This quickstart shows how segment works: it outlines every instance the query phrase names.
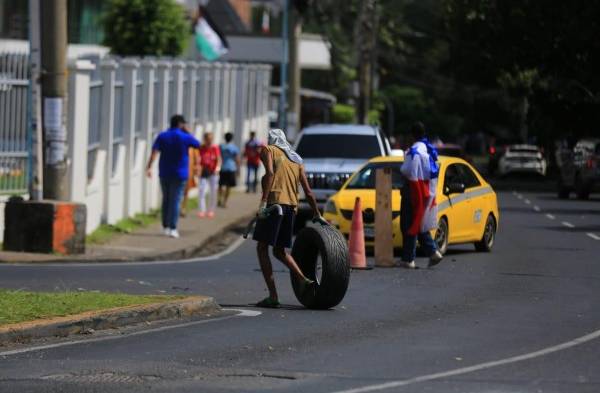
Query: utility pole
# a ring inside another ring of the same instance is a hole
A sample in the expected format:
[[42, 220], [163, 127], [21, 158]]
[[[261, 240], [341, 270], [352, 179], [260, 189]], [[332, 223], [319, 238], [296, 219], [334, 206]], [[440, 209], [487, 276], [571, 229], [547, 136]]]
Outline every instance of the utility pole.
[[283, 0], [282, 19], [282, 32], [281, 36], [282, 44], [282, 58], [280, 66], [280, 85], [281, 87], [280, 92], [279, 115], [279, 127], [285, 132], [287, 128], [287, 83], [288, 85], [287, 69], [289, 56], [288, 43], [288, 24], [289, 0]]
[[42, 0], [41, 5], [41, 42], [42, 84], [44, 167], [44, 180], [43, 195], [44, 199], [60, 200], [64, 201], [68, 199], [66, 151], [67, 147], [66, 122], [67, 68], [67, 0]]
[[368, 113], [371, 106], [372, 84], [372, 71], [375, 54], [376, 32], [377, 28], [376, 23], [376, 0], [363, 0], [361, 6], [356, 38], [358, 45], [358, 78], [359, 96], [357, 102], [357, 122], [365, 125], [368, 121]]
[[289, 138], [294, 140], [300, 127], [301, 115], [301, 98], [300, 94], [301, 82], [301, 71], [299, 61], [299, 41], [302, 28], [302, 16], [296, 7], [290, 7], [289, 13], [290, 17], [289, 42], [289, 62], [288, 66], [289, 72], [289, 80], [288, 99], [287, 128], [286, 132]]
[[40, 32], [40, 0], [29, 0], [29, 35], [30, 51], [29, 62], [30, 76], [28, 96], [28, 137], [29, 155], [28, 172], [29, 182], [28, 187], [30, 199], [35, 200], [41, 200], [43, 197], [42, 184], [43, 186], [43, 158], [41, 119], [41, 104], [40, 77], [41, 73]]

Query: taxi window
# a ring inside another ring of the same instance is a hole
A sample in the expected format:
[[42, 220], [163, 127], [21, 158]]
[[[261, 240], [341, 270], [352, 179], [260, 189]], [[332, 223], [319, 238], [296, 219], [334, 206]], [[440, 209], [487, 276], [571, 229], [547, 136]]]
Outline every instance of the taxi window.
[[463, 180], [459, 171], [458, 166], [457, 164], [452, 164], [447, 167], [444, 178], [444, 187], [447, 187], [449, 184], [454, 183], [463, 183]]
[[481, 184], [477, 177], [471, 169], [467, 166], [463, 164], [456, 164], [461, 174], [465, 188], [471, 188], [480, 186]]
[[398, 189], [402, 188], [404, 181], [400, 170], [401, 164], [393, 165], [372, 164], [365, 167], [351, 179], [346, 188], [349, 189], [375, 189], [376, 175], [376, 170], [380, 168], [391, 167], [392, 171], [392, 189]]

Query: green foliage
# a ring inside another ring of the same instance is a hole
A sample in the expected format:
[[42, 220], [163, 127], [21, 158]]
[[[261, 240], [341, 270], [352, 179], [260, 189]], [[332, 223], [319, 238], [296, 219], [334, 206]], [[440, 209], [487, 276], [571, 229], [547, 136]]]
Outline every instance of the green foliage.
[[334, 123], [343, 124], [348, 124], [356, 122], [356, 111], [354, 106], [343, 104], [337, 104], [333, 107], [333, 111], [332, 115]]
[[126, 306], [157, 303], [174, 300], [182, 296], [160, 295], [148, 295], [144, 296], [115, 293], [91, 292], [58, 292], [46, 293], [5, 290], [0, 289], [0, 325], [8, 324], [47, 318], [72, 315], [89, 311], [94, 311]]
[[184, 8], [173, 0], [107, 0], [106, 11], [102, 19], [105, 32], [104, 44], [111, 48], [112, 53], [123, 56], [133, 55], [138, 56], [179, 56], [184, 50], [190, 35], [190, 26], [186, 18]]

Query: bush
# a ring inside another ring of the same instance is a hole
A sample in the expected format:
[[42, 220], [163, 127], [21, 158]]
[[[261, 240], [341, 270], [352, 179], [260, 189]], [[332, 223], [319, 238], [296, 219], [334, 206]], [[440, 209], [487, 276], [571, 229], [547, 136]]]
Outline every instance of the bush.
[[185, 48], [190, 35], [190, 25], [186, 18], [185, 9], [173, 0], [107, 0], [105, 13], [102, 19], [105, 35], [103, 44], [111, 48], [112, 53], [123, 56], [131, 55], [144, 56], [179, 56]]
[[350, 105], [342, 104], [336, 104], [333, 108], [333, 123], [345, 124], [354, 123], [356, 120], [356, 112], [354, 107]]

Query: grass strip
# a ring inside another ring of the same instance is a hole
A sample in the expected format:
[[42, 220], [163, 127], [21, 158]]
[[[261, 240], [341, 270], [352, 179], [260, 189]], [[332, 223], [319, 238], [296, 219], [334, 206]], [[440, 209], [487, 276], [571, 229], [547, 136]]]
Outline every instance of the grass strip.
[[0, 325], [16, 323], [54, 317], [67, 316], [89, 311], [95, 311], [126, 306], [148, 304], [179, 299], [183, 296], [163, 295], [131, 295], [119, 293], [111, 293], [84, 291], [78, 292], [30, 292], [0, 289]]

